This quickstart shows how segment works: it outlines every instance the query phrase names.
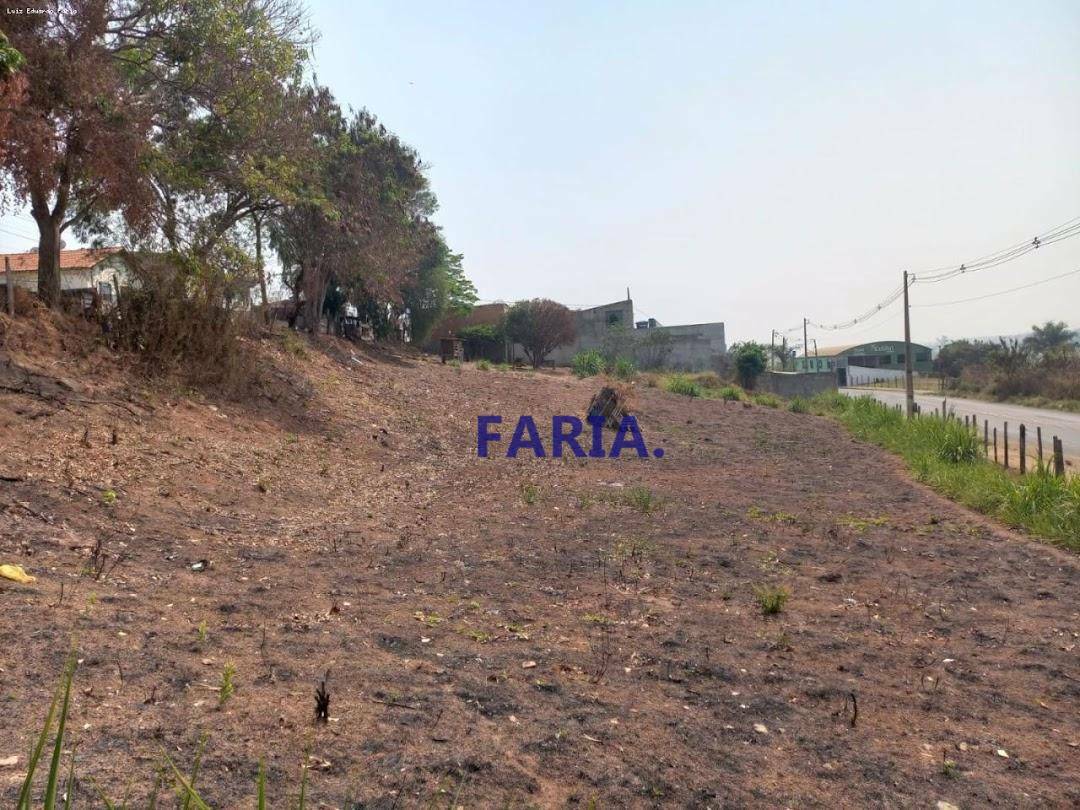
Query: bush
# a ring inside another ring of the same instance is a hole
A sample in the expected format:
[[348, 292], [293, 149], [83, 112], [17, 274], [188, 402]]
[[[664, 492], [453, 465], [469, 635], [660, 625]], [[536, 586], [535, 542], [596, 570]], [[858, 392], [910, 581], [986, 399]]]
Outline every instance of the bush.
[[683, 375], [674, 375], [667, 380], [665, 386], [666, 390], [672, 393], [680, 394], [691, 397], [702, 397], [702, 390], [699, 385]]
[[731, 351], [732, 358], [739, 381], [743, 388], [751, 391], [754, 387], [757, 379], [767, 366], [767, 351], [765, 346], [752, 341], [736, 343]]
[[690, 375], [690, 379], [705, 389], [717, 389], [724, 385], [723, 379], [714, 371], [708, 371]]
[[584, 378], [598, 375], [604, 372], [604, 361], [602, 356], [599, 351], [593, 350], [587, 350], [574, 355], [571, 362], [572, 373], [579, 378]]
[[783, 609], [790, 596], [789, 592], [783, 587], [761, 586], [755, 589], [755, 598], [764, 615], [774, 615], [780, 613]]
[[492, 367], [491, 362], [486, 359], [482, 358], [476, 362], [476, 366], [477, 370], [484, 371], [489, 371]]
[[806, 400], [802, 397], [796, 396], [790, 402], [788, 408], [792, 413], [809, 413], [809, 406]]
[[770, 393], [759, 393], [751, 396], [752, 403], [762, 406], [772, 408], [779, 408], [782, 403], [781, 399], [775, 395]]
[[615, 362], [612, 371], [613, 375], [618, 379], [626, 381], [632, 380], [637, 372], [634, 364], [631, 360], [624, 358], [618, 358]]
[[718, 394], [721, 399], [727, 401], [739, 401], [743, 399], [744, 395], [742, 390], [738, 387], [729, 385], [724, 387], [719, 390]]
[[256, 379], [257, 367], [243, 343], [243, 334], [254, 327], [247, 312], [232, 306], [241, 296], [224, 272], [200, 266], [175, 255], [146, 257], [129, 255], [128, 260], [133, 283], [122, 290], [116, 305], [105, 317], [104, 327], [113, 348], [134, 352], [142, 359], [147, 370], [158, 373], [176, 373], [190, 385], [217, 388], [230, 395], [243, 395]]

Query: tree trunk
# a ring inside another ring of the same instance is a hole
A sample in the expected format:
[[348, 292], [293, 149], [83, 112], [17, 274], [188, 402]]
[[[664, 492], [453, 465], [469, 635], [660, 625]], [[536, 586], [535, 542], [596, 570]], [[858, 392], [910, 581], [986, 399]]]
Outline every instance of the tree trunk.
[[38, 257], [38, 297], [50, 308], [59, 308], [61, 301], [60, 245], [61, 222], [58, 216], [37, 219], [39, 234]]
[[270, 315], [266, 277], [262, 256], [261, 223], [261, 219], [259, 215], [253, 215], [254, 224], [256, 256], [256, 262], [258, 267], [263, 319], [265, 323], [270, 324]]

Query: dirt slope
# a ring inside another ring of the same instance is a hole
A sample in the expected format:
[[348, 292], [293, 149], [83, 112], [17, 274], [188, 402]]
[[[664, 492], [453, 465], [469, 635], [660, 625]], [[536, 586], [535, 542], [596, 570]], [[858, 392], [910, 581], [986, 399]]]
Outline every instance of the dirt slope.
[[[582, 413], [597, 384], [562, 375], [453, 369], [407, 355], [340, 345], [295, 356], [273, 340], [259, 350], [273, 362], [271, 395], [241, 403], [217, 402], [130, 378], [87, 334], [78, 339], [6, 324], [0, 369], [0, 562], [18, 562], [39, 578], [32, 586], [0, 581], [0, 759], [17, 754], [17, 765], [0, 767], [0, 803], [16, 796], [28, 746], [74, 637], [80, 657], [70, 729], [87, 798], [91, 780], [139, 795], [149, 790], [162, 749], [188, 768], [201, 731], [210, 736], [199, 782], [210, 805], [233, 808], [252, 796], [259, 758], [265, 758], [273, 807], [298, 791], [301, 762], [312, 765], [308, 795], [329, 807], [488, 806], [834, 806], [1075, 806], [1080, 800], [1079, 578], [1076, 557], [998, 529], [909, 481], [893, 458], [855, 441], [827, 419], [640, 390], [636, 398], [646, 440], [667, 450], [663, 460], [475, 458], [475, 419], [480, 414], [533, 415], [542, 426], [555, 413]], [[761, 585], [784, 585], [792, 596], [779, 616], [763, 617], [754, 596]], [[330, 723], [313, 723], [315, 681], [330, 670]], [[220, 708], [217, 691], [226, 662], [235, 665], [235, 694]], [[100, 540], [105, 573], [98, 579], [84, 573]], [[633, 503], [633, 487], [646, 487], [660, 504]]]

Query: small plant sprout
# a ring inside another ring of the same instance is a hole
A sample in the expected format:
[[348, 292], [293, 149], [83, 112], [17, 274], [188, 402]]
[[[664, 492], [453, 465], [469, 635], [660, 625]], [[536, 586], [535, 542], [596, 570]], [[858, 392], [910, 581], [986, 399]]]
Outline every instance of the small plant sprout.
[[206, 620], [202, 620], [197, 627], [197, 643], [202, 646], [207, 641], [208, 635], [208, 628]]
[[763, 614], [767, 616], [779, 614], [783, 609], [789, 598], [790, 594], [787, 589], [782, 586], [760, 586], [755, 589], [755, 598], [759, 605]]
[[521, 497], [525, 504], [532, 505], [539, 501], [540, 493], [539, 488], [530, 483], [522, 484], [521, 491]]
[[106, 506], [111, 506], [116, 504], [118, 497], [116, 492], [112, 489], [107, 489], [102, 494], [102, 501]]
[[236, 673], [236, 667], [231, 663], [226, 663], [223, 669], [219, 689], [219, 707], [224, 706], [227, 701], [231, 698], [235, 691], [235, 686], [234, 677]]
[[315, 716], [316, 722], [324, 723], [328, 722], [329, 716], [330, 695], [328, 685], [328, 681], [330, 672], [328, 669], [324, 676], [320, 681], [316, 688], [315, 695]]

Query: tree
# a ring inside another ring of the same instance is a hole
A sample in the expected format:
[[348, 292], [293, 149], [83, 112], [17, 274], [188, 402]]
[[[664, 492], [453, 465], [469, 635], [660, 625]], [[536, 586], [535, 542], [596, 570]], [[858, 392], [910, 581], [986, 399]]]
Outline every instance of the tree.
[[[339, 290], [343, 302], [351, 303], [370, 321], [383, 323], [385, 305], [406, 307], [403, 294], [411, 285], [418, 299], [424, 298], [433, 273], [442, 261], [448, 265], [434, 297], [451, 294], [451, 277], [460, 275], [449, 252], [439, 254], [440, 235], [429, 219], [437, 206], [418, 155], [364, 110], [346, 120], [327, 90], [316, 88], [307, 92], [306, 103], [319, 149], [310, 181], [317, 193], [312, 199], [282, 207], [273, 219], [270, 238], [286, 269], [285, 279], [299, 305], [302, 299], [305, 328], [314, 334], [323, 315], [328, 291]], [[416, 286], [421, 267], [429, 271], [428, 281]], [[465, 294], [459, 283], [456, 294]]]
[[1061, 359], [1076, 349], [1077, 332], [1069, 329], [1067, 324], [1063, 321], [1047, 321], [1043, 326], [1033, 325], [1031, 334], [1024, 339], [1023, 343], [1026, 348], [1046, 361], [1054, 359]]
[[949, 342], [942, 345], [935, 357], [934, 362], [935, 369], [946, 376], [956, 378], [960, 377], [964, 369], [989, 365], [991, 357], [994, 351], [994, 345], [984, 341], [973, 341], [964, 339]]
[[538, 298], [515, 303], [506, 313], [505, 332], [508, 338], [521, 344], [534, 368], [539, 368], [549, 353], [559, 346], [572, 342], [576, 335], [574, 318], [568, 307], [551, 300]]
[[70, 228], [88, 239], [111, 231], [110, 214], [120, 211], [128, 228], [140, 236], [155, 228], [170, 248], [204, 265], [238, 221], [295, 191], [299, 165], [282, 134], [293, 131], [286, 87], [298, 81], [306, 41], [302, 14], [293, 0], [54, 0], [46, 13], [6, 17], [13, 45], [26, 57], [27, 92], [0, 135], [1, 170], [12, 180], [15, 202], [28, 202], [39, 231], [38, 288], [43, 301], [56, 306], [60, 290], [59, 253], [61, 234]]
[[120, 64], [114, 57], [118, 30], [126, 25], [125, 18], [132, 4], [97, 0], [68, 0], [50, 5], [49, 13], [6, 16], [5, 21], [12, 46], [25, 58], [26, 87], [20, 103], [9, 110], [7, 123], [0, 131], [0, 171], [10, 181], [15, 203], [28, 203], [38, 229], [38, 292], [45, 304], [58, 305], [60, 296], [59, 253], [62, 233], [71, 227], [79, 228], [94, 215], [126, 205], [135, 218], [147, 196], [140, 169], [150, 125], [148, 110], [142, 99], [130, 91]]
[[423, 344], [434, 327], [447, 313], [466, 315], [478, 299], [475, 287], [465, 276], [462, 266], [463, 255], [452, 253], [439, 234], [431, 243], [419, 265], [416, 275], [410, 279], [402, 293], [403, 305], [409, 310], [413, 343]]
[[767, 347], [752, 341], [747, 341], [734, 344], [731, 350], [731, 354], [739, 381], [740, 385], [748, 390], [753, 389], [760, 374], [764, 372], [767, 365], [768, 351]]

